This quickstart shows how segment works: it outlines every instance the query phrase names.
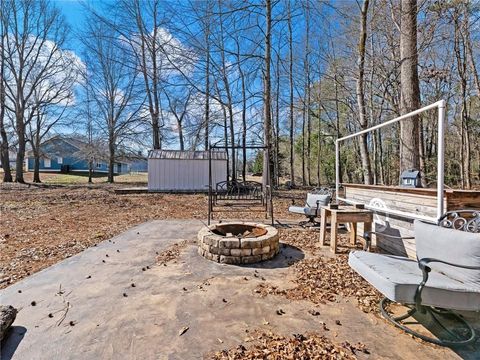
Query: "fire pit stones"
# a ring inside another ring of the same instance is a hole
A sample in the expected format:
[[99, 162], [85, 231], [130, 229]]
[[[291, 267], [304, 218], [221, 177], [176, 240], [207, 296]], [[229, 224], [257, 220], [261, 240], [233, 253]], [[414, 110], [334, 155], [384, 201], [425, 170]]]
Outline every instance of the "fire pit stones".
[[272, 259], [279, 251], [279, 240], [278, 231], [272, 226], [261, 224], [242, 222], [244, 223], [232, 222], [212, 225], [202, 228], [198, 234], [199, 248], [198, 250], [199, 254], [210, 260], [227, 264], [249, 264]]

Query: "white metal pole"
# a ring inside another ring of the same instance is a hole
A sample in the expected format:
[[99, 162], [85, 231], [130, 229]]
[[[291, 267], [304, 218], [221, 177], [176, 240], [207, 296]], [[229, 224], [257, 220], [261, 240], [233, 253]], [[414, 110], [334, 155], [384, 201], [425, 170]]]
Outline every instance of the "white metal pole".
[[335, 153], [336, 153], [335, 157], [335, 161], [336, 185], [336, 194], [335, 194], [337, 201], [336, 199], [337, 203], [340, 196], [339, 194], [340, 186], [340, 182], [339, 184], [340, 178], [340, 157], [339, 144], [339, 140], [337, 139], [335, 143]]
[[362, 134], [368, 133], [381, 128], [392, 124], [421, 113], [431, 109], [437, 108], [441, 106], [441, 105], [445, 106], [445, 100], [441, 100], [434, 103], [406, 114], [385, 122], [369, 128], [363, 130], [347, 136], [340, 138], [341, 141], [346, 140], [350, 138], [356, 137]]
[[445, 100], [441, 100], [438, 106], [438, 144], [437, 167], [437, 219], [440, 219], [444, 212], [444, 167], [445, 145], [445, 107], [446, 105]]

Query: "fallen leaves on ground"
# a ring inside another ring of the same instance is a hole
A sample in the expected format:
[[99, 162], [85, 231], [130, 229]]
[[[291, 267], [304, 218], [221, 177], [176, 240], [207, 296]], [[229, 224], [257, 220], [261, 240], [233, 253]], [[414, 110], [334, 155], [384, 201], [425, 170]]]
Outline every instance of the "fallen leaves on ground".
[[286, 229], [280, 228], [279, 233], [280, 241], [283, 243], [300, 248], [303, 252], [307, 251], [312, 254], [316, 254], [319, 250], [318, 246], [319, 240], [319, 229]]
[[164, 265], [171, 261], [176, 260], [180, 257], [181, 250], [185, 248], [189, 242], [186, 240], [183, 241], [179, 242], [172, 245], [157, 255], [157, 263], [160, 265]]
[[287, 359], [298, 360], [314, 360], [325, 359], [329, 360], [338, 359], [357, 359], [357, 354], [362, 353], [368, 354], [369, 353], [364, 344], [359, 343], [353, 345], [347, 342], [339, 344], [333, 342], [325, 337], [315, 333], [299, 334], [295, 334], [291, 337], [286, 337], [275, 334], [271, 332], [263, 332], [256, 335], [253, 341], [254, 343], [247, 348], [243, 345], [239, 345], [234, 348], [220, 351], [212, 355], [209, 359], [218, 360], [241, 360], [239, 359], [252, 360], [256, 359], [267, 360]]
[[296, 286], [289, 289], [282, 289], [278, 287], [267, 284], [261, 284], [256, 287], [255, 292], [263, 296], [271, 294], [284, 296], [289, 299], [294, 300], [308, 300], [316, 304], [323, 304], [336, 301], [340, 297], [354, 297], [357, 301], [359, 307], [365, 312], [378, 312], [378, 304], [382, 296], [353, 270], [349, 266], [347, 261], [348, 256], [339, 254], [336, 258], [327, 258], [321, 257], [303, 260], [296, 263], [293, 267], [295, 277], [294, 281]]
[[296, 287], [285, 289], [266, 283], [259, 284], [254, 291], [261, 296], [272, 295], [280, 295], [292, 300], [308, 300], [316, 304], [323, 304], [336, 301], [340, 297], [354, 297], [357, 301], [358, 306], [365, 312], [378, 313], [378, 304], [383, 296], [348, 266], [348, 251], [362, 249], [362, 244], [350, 245], [348, 236], [344, 233], [339, 235], [338, 247], [340, 254], [333, 256], [326, 256], [318, 246], [319, 238], [319, 230], [291, 229], [280, 229], [280, 242], [297, 247], [310, 253], [312, 257], [298, 261], [290, 268], [293, 273]]

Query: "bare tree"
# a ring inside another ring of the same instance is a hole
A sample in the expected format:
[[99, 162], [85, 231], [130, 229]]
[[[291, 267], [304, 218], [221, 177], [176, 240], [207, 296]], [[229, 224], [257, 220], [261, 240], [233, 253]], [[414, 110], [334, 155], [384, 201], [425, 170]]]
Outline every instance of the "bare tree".
[[[359, 111], [359, 119], [361, 130], [368, 128], [368, 120], [366, 114], [365, 96], [364, 87], [365, 57], [367, 32], [367, 23], [369, 0], [364, 0], [361, 10], [361, 18], [360, 35], [358, 45], [358, 58], [357, 62], [358, 70], [358, 75], [356, 85], [357, 100]], [[372, 184], [372, 176], [371, 165], [368, 148], [368, 135], [363, 133], [360, 137], [360, 141], [359, 145], [363, 171], [364, 184]]]
[[41, 183], [40, 174], [40, 159], [42, 155], [41, 146], [51, 132], [51, 130], [63, 120], [65, 112], [69, 105], [68, 103], [57, 110], [52, 109], [48, 106], [40, 106], [36, 107], [36, 112], [33, 116], [33, 120], [29, 121], [27, 128], [28, 128], [26, 135], [31, 146], [34, 157], [34, 170], [33, 183]]
[[180, 150], [185, 150], [184, 131], [184, 120], [188, 113], [188, 108], [192, 94], [192, 89], [188, 88], [186, 90], [181, 92], [187, 94], [182, 97], [175, 97], [167, 91], [165, 93], [167, 100], [170, 112], [175, 119], [178, 135]]
[[141, 130], [140, 113], [143, 108], [144, 100], [136, 91], [136, 74], [133, 67], [127, 63], [132, 60], [122, 49], [120, 44], [113, 41], [113, 30], [102, 22], [98, 22], [95, 17], [89, 17], [87, 32], [82, 39], [87, 50], [86, 61], [89, 80], [88, 84], [90, 93], [95, 105], [95, 110], [98, 114], [96, 119], [99, 127], [107, 140], [108, 154], [108, 181], [113, 184], [115, 170], [116, 154], [118, 147], [126, 140], [134, 138]]
[[[311, 115], [311, 77], [310, 54], [311, 50], [310, 39], [310, 14], [309, 3], [306, 1], [305, 10], [305, 32], [306, 36], [305, 43], [305, 56], [304, 61], [305, 81], [304, 108], [303, 136], [306, 138], [306, 150], [305, 147], [305, 142], [302, 143], [304, 147], [302, 164], [303, 184], [311, 185], [311, 134], [312, 130]], [[307, 179], [305, 179], [305, 172], [306, 170]]]
[[294, 93], [293, 70], [293, 37], [292, 22], [292, 18], [291, 5], [289, 0], [288, 2], [288, 12], [287, 16], [288, 26], [289, 64], [289, 123], [290, 161], [290, 178], [291, 186], [295, 188], [295, 173], [294, 164], [295, 160], [294, 153], [294, 137], [295, 133], [294, 112]]
[[74, 88], [78, 81], [82, 70], [82, 65], [79, 59], [71, 53], [63, 53], [61, 61], [55, 64], [56, 71], [52, 68], [50, 72], [51, 76], [41, 81], [36, 89], [34, 89], [31, 106], [26, 111], [28, 120], [25, 134], [34, 154], [34, 171], [33, 182], [37, 183], [41, 183], [39, 169], [41, 152], [40, 148], [43, 142], [50, 134], [55, 127], [61, 125], [67, 125], [67, 120], [64, 115], [69, 113], [69, 109], [74, 101]]
[[[31, 120], [37, 109], [33, 98], [36, 90], [41, 91], [40, 87], [61, 71], [61, 64], [64, 58], [61, 48], [65, 41], [65, 36], [68, 32], [68, 28], [59, 10], [46, 0], [26, 0], [22, 1], [4, 0], [5, 6], [10, 8], [11, 16], [1, 18], [4, 23], [5, 37], [5, 69], [11, 81], [4, 82], [6, 89], [6, 109], [12, 113], [15, 119], [15, 126], [18, 143], [15, 180], [20, 183], [24, 183], [24, 162], [26, 146], [26, 127]], [[50, 102], [47, 96], [43, 98], [44, 102]], [[55, 92], [51, 93], [55, 96]]]
[[3, 182], [12, 182], [12, 178], [9, 159], [9, 143], [5, 124], [6, 106], [6, 94], [5, 83], [6, 79], [5, 68], [5, 50], [6, 34], [7, 30], [6, 26], [8, 21], [6, 18], [9, 13], [9, 9], [5, 6], [6, 4], [3, 0], [0, 4], [0, 81], [0, 161], [2, 165], [4, 174], [3, 175]]
[[209, 146], [210, 128], [210, 89], [211, 53], [210, 55], [211, 47], [211, 43], [210, 38], [211, 32], [210, 28], [211, 12], [211, 4], [210, 0], [206, 0], [206, 6], [205, 15], [202, 20], [203, 26], [205, 46], [205, 106], [204, 117], [205, 139], [205, 150], [208, 150]]
[[265, 0], [265, 33], [264, 38], [265, 44], [264, 67], [263, 85], [264, 87], [263, 95], [264, 127], [264, 145], [267, 149], [266, 154], [263, 158], [263, 186], [271, 185], [269, 182], [269, 176], [273, 171], [272, 167], [271, 152], [272, 149], [271, 134], [271, 75], [270, 71], [271, 65], [271, 38], [272, 18], [271, 11], [272, 9], [271, 0]]
[[[400, 44], [401, 72], [401, 102], [400, 106], [401, 114], [405, 114], [420, 108], [420, 93], [418, 73], [417, 32], [417, 0], [401, 0], [401, 21]], [[409, 169], [420, 169], [420, 162], [419, 141], [420, 137], [418, 116], [414, 116], [400, 123], [400, 172]]]

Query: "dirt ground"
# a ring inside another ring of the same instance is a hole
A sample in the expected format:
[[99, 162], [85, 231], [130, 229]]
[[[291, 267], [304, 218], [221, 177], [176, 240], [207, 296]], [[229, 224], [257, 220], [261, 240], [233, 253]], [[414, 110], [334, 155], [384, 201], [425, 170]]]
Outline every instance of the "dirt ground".
[[[85, 179], [65, 179], [63, 175], [49, 174], [42, 174], [46, 184], [38, 185], [0, 184], [0, 288], [3, 288], [27, 276], [75, 254], [91, 246], [116, 235], [133, 226], [149, 220], [162, 219], [198, 219], [206, 221], [207, 215], [207, 196], [203, 194], [136, 194], [123, 195], [115, 194], [114, 189], [146, 184], [137, 182], [142, 177], [127, 175], [120, 178], [122, 182], [113, 185], [98, 183], [88, 186]], [[297, 203], [302, 203], [303, 192], [285, 192], [277, 194], [282, 197], [274, 200], [275, 217], [282, 219], [301, 219], [288, 213], [288, 207], [292, 201], [292, 197], [298, 197]], [[264, 214], [257, 212], [223, 212], [218, 214], [217, 219], [229, 218], [264, 219]], [[67, 180], [67, 185], [58, 183]]]

